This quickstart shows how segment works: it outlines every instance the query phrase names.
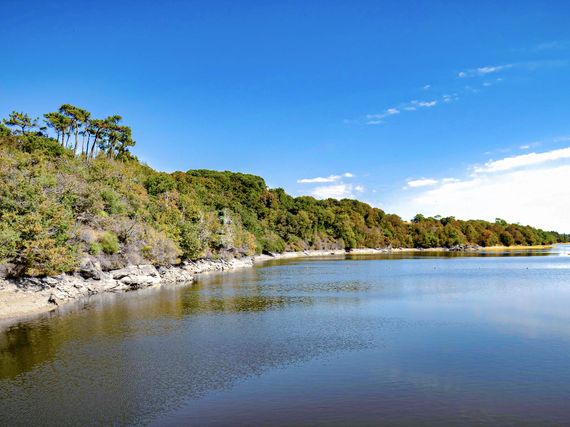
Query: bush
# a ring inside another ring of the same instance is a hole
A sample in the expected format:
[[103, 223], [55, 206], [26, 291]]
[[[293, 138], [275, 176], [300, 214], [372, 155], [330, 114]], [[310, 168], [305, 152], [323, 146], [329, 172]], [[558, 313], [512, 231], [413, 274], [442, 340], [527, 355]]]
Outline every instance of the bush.
[[98, 242], [102, 251], [107, 255], [111, 255], [119, 252], [120, 248], [119, 241], [117, 237], [114, 233], [110, 232], [105, 232], [99, 237]]
[[94, 255], [94, 256], [99, 255], [102, 251], [101, 243], [100, 245], [98, 242], [94, 242], [89, 245], [89, 251], [88, 249], [89, 254]]
[[41, 152], [45, 154], [50, 157], [60, 157], [66, 155], [72, 155], [68, 150], [61, 146], [58, 142], [53, 139], [41, 136], [33, 135], [25, 135], [22, 139], [22, 147], [23, 151], [30, 153], [37, 152]]
[[186, 222], [181, 226], [180, 233], [180, 240], [179, 244], [184, 258], [191, 259], [196, 259], [202, 255], [206, 247], [205, 242], [201, 239], [200, 232], [198, 225], [190, 222]]
[[119, 196], [116, 192], [111, 189], [104, 189], [100, 194], [102, 199], [105, 204], [105, 212], [112, 214], [118, 214], [123, 212], [124, 208], [122, 204]]
[[281, 253], [285, 251], [285, 243], [281, 237], [274, 233], [270, 232], [264, 236], [259, 239], [259, 243], [258, 248], [260, 252], [272, 252]]

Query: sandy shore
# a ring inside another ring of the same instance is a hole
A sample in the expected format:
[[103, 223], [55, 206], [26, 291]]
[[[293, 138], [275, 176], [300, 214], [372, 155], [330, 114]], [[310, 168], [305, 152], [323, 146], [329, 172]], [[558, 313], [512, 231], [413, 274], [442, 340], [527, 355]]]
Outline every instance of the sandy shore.
[[[214, 272], [235, 270], [241, 268], [249, 268], [257, 264], [279, 260], [310, 257], [346, 256], [346, 250], [313, 250], [311, 251], [291, 252], [269, 255], [261, 255], [233, 260], [203, 260], [193, 261], [174, 267], [157, 269], [153, 266], [133, 266], [123, 269], [101, 274], [102, 278], [85, 278], [78, 274], [70, 275], [62, 275], [55, 278], [34, 279], [14, 281], [0, 280], [0, 320], [12, 319], [55, 310], [61, 305], [97, 294], [107, 292], [117, 292], [175, 283], [187, 283], [192, 281], [196, 275]], [[448, 248], [431, 248], [427, 249], [407, 248], [364, 249], [352, 249], [348, 254], [357, 255], [372, 255], [394, 253], [433, 252], [450, 252]], [[468, 248], [464, 251], [475, 252], [479, 251], [518, 250], [548, 248], [552, 246], [520, 246], [512, 247]]]

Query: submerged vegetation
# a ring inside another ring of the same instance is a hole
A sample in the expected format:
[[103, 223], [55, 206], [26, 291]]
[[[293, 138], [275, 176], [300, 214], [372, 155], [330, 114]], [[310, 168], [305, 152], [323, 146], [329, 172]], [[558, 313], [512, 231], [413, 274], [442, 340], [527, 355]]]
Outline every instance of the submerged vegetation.
[[4, 274], [41, 276], [76, 270], [82, 260], [89, 257], [108, 269], [134, 264], [171, 265], [184, 259], [252, 255], [256, 253], [314, 249], [402, 247], [448, 247], [470, 244], [485, 246], [537, 245], [566, 241], [568, 236], [498, 220], [494, 222], [417, 216], [410, 222], [356, 200], [318, 200], [306, 196], [294, 198], [286, 194], [283, 189], [269, 189], [262, 178], [248, 174], [202, 170], [170, 173], [158, 172], [139, 162], [129, 151], [135, 145], [130, 128], [121, 124], [121, 116], [93, 119], [88, 111], [65, 103], [58, 111], [44, 114], [45, 127], [25, 113], [13, 112], [0, 126], [0, 263]]

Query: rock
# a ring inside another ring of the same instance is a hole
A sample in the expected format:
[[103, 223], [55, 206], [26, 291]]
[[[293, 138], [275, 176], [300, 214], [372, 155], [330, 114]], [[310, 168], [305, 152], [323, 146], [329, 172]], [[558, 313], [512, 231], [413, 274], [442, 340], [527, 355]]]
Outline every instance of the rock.
[[162, 280], [166, 282], [190, 282], [194, 280], [194, 276], [191, 271], [177, 267], [173, 266], [174, 267], [159, 267], [158, 271]]
[[464, 244], [466, 245], [456, 245], [449, 247], [449, 251], [456, 252], [470, 252], [477, 251], [482, 248], [481, 247], [477, 245], [470, 245]]
[[81, 261], [79, 272], [82, 278], [88, 279], [101, 280], [102, 275], [102, 271], [100, 263], [91, 259], [87, 258]]
[[156, 285], [161, 282], [161, 278], [156, 268], [151, 265], [140, 265], [136, 266], [129, 266], [122, 269], [111, 271], [111, 275], [112, 279], [119, 281], [120, 284], [127, 285], [132, 289], [136, 289]]
[[60, 283], [60, 279], [57, 277], [44, 277], [46, 278], [42, 278], [42, 282], [46, 285], [50, 287], [54, 287], [58, 285]]

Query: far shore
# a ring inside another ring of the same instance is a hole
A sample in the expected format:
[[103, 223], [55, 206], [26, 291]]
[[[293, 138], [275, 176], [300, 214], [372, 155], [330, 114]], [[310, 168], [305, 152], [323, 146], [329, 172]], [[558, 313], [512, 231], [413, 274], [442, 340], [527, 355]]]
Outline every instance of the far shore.
[[[129, 277], [128, 283], [123, 279], [118, 279], [111, 273], [105, 287], [100, 285], [101, 281], [83, 278], [79, 275], [62, 275], [55, 278], [28, 279], [16, 281], [0, 279], [0, 321], [7, 321], [57, 310], [58, 306], [104, 292], [114, 292], [175, 283], [189, 283], [197, 276], [202, 274], [236, 270], [271, 261], [315, 257], [336, 257], [350, 255], [376, 255], [400, 253], [449, 252], [465, 253], [472, 252], [530, 250], [553, 248], [553, 245], [540, 245], [538, 246], [501, 246], [485, 247], [471, 246], [460, 249], [437, 247], [439, 248], [358, 248], [350, 250], [314, 250], [268, 254], [264, 254], [233, 260], [201, 260], [189, 262], [183, 266], [170, 267], [166, 270], [148, 266], [132, 266], [124, 269], [139, 269], [137, 276], [131, 272], [123, 277]], [[75, 289], [85, 288], [85, 292], [79, 292]], [[66, 296], [61, 298], [62, 291]], [[73, 289], [73, 294], [68, 290]]]

